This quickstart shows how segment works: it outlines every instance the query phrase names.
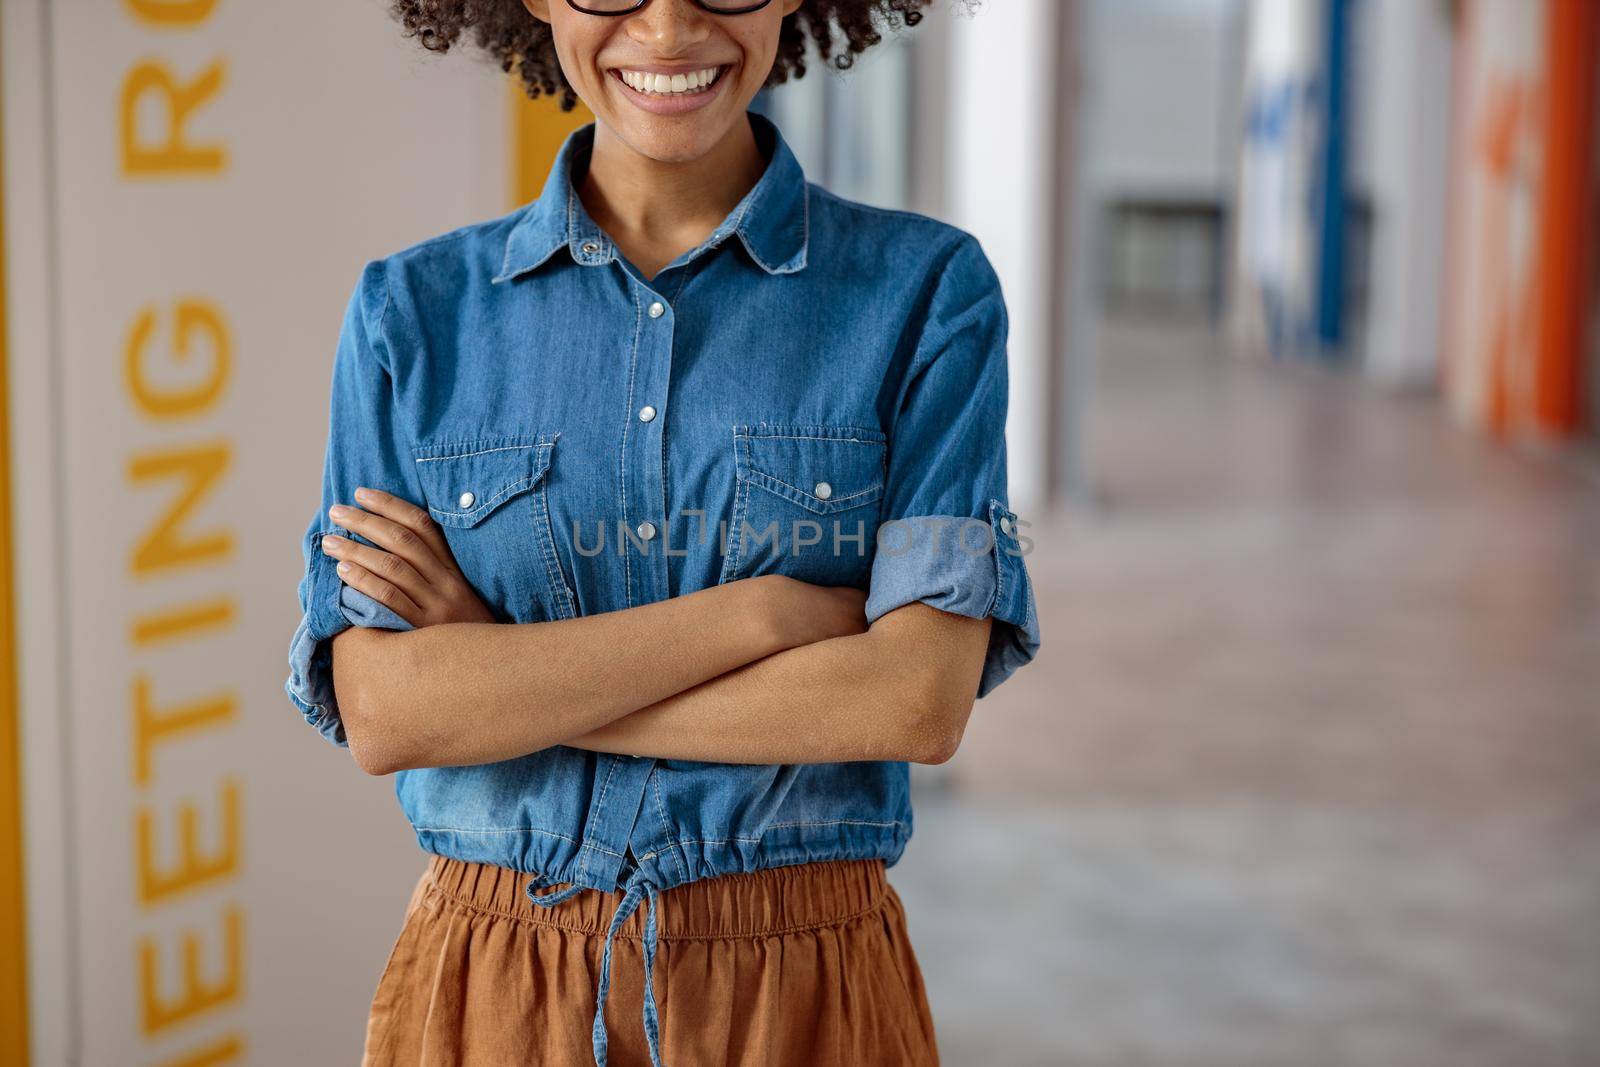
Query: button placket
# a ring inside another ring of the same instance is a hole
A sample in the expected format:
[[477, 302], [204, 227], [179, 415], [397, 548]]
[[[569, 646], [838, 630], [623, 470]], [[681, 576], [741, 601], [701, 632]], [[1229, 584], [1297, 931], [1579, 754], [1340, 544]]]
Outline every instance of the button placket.
[[634, 605], [665, 599], [668, 594], [667, 563], [662, 536], [669, 517], [664, 514], [666, 495], [663, 480], [664, 420], [660, 417], [667, 401], [675, 330], [674, 315], [664, 299], [642, 283], [638, 290], [644, 312], [630, 394], [631, 427], [627, 434], [624, 461], [626, 465], [625, 523], [632, 536], [621, 541], [617, 547], [628, 554], [625, 569], [629, 586], [628, 603]]

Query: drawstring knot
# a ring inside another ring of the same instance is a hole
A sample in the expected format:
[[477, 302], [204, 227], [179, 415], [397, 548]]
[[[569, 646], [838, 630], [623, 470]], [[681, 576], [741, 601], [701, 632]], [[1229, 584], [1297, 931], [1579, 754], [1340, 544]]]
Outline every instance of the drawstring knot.
[[[659, 1018], [653, 988], [653, 968], [657, 945], [657, 888], [645, 878], [643, 871], [636, 870], [623, 885], [624, 893], [608, 928], [604, 941], [597, 992], [597, 1004], [592, 1030], [592, 1044], [596, 1067], [608, 1067], [608, 1042], [604, 1014], [611, 981], [611, 963], [615, 936], [625, 921], [635, 912], [642, 900], [647, 906], [643, 943], [644, 980], [643, 1023], [652, 1067], [663, 1067], [659, 1045]], [[586, 888], [575, 884], [547, 894], [538, 894], [534, 891], [554, 884], [540, 873], [525, 885], [525, 892], [532, 903], [539, 907], [552, 908], [570, 899]]]

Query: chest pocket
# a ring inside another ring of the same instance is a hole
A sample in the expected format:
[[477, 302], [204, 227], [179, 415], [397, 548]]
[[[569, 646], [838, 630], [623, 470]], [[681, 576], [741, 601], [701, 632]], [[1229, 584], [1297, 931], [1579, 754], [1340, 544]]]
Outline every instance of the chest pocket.
[[441, 529], [463, 574], [489, 608], [505, 622], [528, 622], [572, 617], [575, 613], [572, 590], [560, 567], [547, 496], [557, 432], [482, 438], [470, 442], [433, 444], [414, 448], [414, 458], [427, 509]]
[[884, 487], [887, 440], [882, 431], [853, 427], [763, 423], [733, 428], [737, 488], [726, 532], [721, 582], [775, 572], [815, 584], [866, 587], [870, 575]]

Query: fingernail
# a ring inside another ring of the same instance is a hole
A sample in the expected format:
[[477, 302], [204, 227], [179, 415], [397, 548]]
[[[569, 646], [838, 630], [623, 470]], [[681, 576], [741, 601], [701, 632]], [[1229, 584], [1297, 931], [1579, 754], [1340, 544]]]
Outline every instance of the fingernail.
[[341, 560], [336, 566], [336, 570], [340, 573], [347, 573], [350, 568], [350, 563]]
[[341, 505], [335, 505], [330, 508], [329, 513], [330, 517], [337, 519], [342, 519], [348, 517], [349, 513], [349, 509]]
[[324, 553], [332, 554], [342, 549], [345, 539], [333, 534], [324, 534], [321, 542]]
[[360, 501], [366, 502], [371, 499], [371, 494], [369, 490], [364, 487], [358, 487], [354, 493], [355, 498]]

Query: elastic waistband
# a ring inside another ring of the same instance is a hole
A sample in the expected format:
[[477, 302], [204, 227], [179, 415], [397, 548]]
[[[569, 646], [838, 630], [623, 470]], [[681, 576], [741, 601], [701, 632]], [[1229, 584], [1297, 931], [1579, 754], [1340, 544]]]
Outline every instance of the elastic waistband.
[[[658, 892], [658, 937], [665, 940], [758, 937], [835, 925], [872, 912], [883, 902], [887, 882], [882, 859], [814, 862], [732, 874], [686, 883]], [[430, 857], [429, 876], [436, 889], [464, 907], [521, 921], [603, 936], [624, 896], [623, 892], [582, 891], [554, 908], [531, 908], [525, 888], [532, 874], [488, 864], [458, 860], [435, 854]], [[616, 930], [616, 937], [643, 938], [645, 914], [636, 911]], [[552, 882], [544, 892], [565, 890], [568, 883]]]

